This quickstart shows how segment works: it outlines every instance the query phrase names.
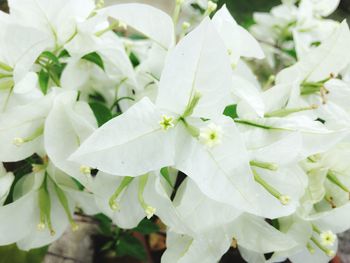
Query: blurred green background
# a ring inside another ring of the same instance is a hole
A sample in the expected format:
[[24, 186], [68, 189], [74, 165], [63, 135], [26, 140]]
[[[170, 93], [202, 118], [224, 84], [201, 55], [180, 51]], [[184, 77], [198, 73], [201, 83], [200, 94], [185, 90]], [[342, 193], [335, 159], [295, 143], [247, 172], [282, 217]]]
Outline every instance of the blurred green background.
[[[272, 7], [277, 5], [281, 3], [281, 0], [219, 0], [220, 5], [225, 3], [232, 13], [237, 21], [245, 25], [250, 24], [252, 20], [252, 13], [259, 11], [269, 11]], [[341, 0], [338, 10], [332, 15], [332, 19], [342, 20], [347, 18], [350, 22], [350, 0]]]

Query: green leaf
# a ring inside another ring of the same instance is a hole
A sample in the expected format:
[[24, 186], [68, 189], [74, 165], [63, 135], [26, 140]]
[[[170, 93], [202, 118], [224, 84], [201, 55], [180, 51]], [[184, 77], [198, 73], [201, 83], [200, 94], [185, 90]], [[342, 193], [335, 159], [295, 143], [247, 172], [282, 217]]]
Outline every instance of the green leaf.
[[134, 68], [138, 66], [140, 64], [140, 60], [139, 59], [135, 54], [136, 53], [131, 52], [129, 56], [129, 58]]
[[238, 118], [237, 111], [237, 106], [235, 103], [234, 105], [230, 105], [226, 107], [223, 113], [224, 115], [232, 118], [233, 119]]
[[41, 70], [38, 74], [39, 78], [39, 84], [40, 88], [45, 96], [47, 93], [49, 81], [49, 74], [45, 71], [42, 69]]
[[47, 251], [48, 247], [45, 247], [31, 250], [27, 252], [26, 251], [22, 251], [17, 248], [15, 244], [11, 245], [5, 246], [0, 247], [0, 263], [18, 263], [39, 262], [43, 262], [43, 260]]
[[67, 64], [55, 64], [47, 67], [48, 72], [50, 77], [54, 82], [57, 86], [60, 86], [60, 79], [63, 71], [66, 65]]
[[147, 259], [147, 254], [145, 249], [141, 242], [136, 238], [133, 236], [129, 234], [125, 234], [118, 240], [116, 250], [117, 256], [123, 257], [124, 256], [130, 256], [139, 260], [144, 261]]
[[94, 216], [95, 219], [99, 221], [99, 226], [101, 233], [108, 236], [112, 235], [112, 223], [111, 219], [106, 216], [107, 215], [102, 214], [98, 214]]
[[160, 171], [161, 174], [167, 182], [173, 189], [174, 187], [172, 181], [171, 181], [169, 172], [168, 167], [163, 167]]
[[40, 58], [45, 58], [47, 59], [55, 64], [60, 64], [59, 60], [53, 53], [48, 51], [43, 51], [45, 52], [41, 53]]
[[95, 93], [89, 95], [89, 102], [95, 102], [106, 103], [106, 99], [103, 96], [103, 95], [97, 92], [93, 92]]
[[143, 234], [146, 235], [160, 231], [159, 230], [159, 229], [158, 225], [157, 225], [150, 220], [146, 218], [142, 220], [137, 227], [132, 230]]
[[91, 102], [89, 104], [93, 112], [98, 123], [99, 127], [113, 118], [113, 116], [109, 108], [104, 105], [104, 104], [97, 102]]
[[61, 58], [70, 57], [70, 56], [69, 52], [65, 49], [63, 50], [62, 50], [58, 56], [58, 58]]
[[101, 57], [98, 53], [94, 52], [93, 52], [91, 53], [90, 53], [82, 57], [82, 59], [86, 60], [95, 64], [101, 68], [103, 71], [104, 69], [104, 63]]

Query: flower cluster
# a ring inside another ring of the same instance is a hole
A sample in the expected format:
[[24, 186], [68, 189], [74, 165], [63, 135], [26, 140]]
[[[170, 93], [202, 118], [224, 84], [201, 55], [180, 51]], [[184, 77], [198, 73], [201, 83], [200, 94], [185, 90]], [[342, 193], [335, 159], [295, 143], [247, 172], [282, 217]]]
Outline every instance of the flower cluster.
[[[236, 247], [248, 262], [280, 262], [288, 258], [293, 262], [327, 262], [336, 254], [337, 234], [350, 228], [350, 107], [349, 54], [350, 34], [348, 24], [323, 19], [337, 7], [338, 1], [322, 0], [287, 1], [267, 14], [256, 14], [256, 23], [250, 33], [236, 23], [224, 5], [218, 11], [215, 2], [177, 1], [173, 18], [159, 10], [145, 4], [121, 4], [104, 7], [103, 1], [83, 0], [9, 0], [10, 14], [0, 13], [0, 162], [0, 245], [15, 243], [22, 249], [27, 250], [49, 244], [58, 239], [69, 225], [75, 230], [74, 212], [78, 209], [86, 214], [104, 213], [118, 226], [127, 229], [134, 228], [143, 218], [157, 216], [167, 227], [167, 248], [161, 262], [217, 262], [231, 246]], [[249, 66], [264, 58], [264, 49], [271, 63], [283, 61], [278, 52], [296, 51], [292, 65], [280, 71], [266, 83], [260, 83]], [[11, 169], [14, 164], [28, 168], [25, 172]], [[263, 49], [253, 35], [262, 41]]]

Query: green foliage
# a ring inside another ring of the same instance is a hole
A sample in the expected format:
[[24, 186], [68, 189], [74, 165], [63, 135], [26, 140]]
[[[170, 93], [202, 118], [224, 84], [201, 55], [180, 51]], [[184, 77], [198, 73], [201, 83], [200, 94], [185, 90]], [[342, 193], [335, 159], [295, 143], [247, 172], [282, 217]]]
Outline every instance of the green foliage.
[[224, 115], [232, 118], [233, 119], [238, 118], [237, 111], [237, 106], [235, 103], [234, 105], [230, 105], [226, 107], [223, 113]]
[[253, 12], [264, 12], [269, 11], [272, 7], [277, 5], [281, 3], [281, 1], [279, 0], [243, 0], [245, 1], [237, 0], [219, 0], [219, 6], [226, 4], [228, 8], [238, 23], [248, 28], [248, 27], [254, 23], [252, 16]]
[[138, 66], [140, 64], [140, 60], [139, 59], [135, 54], [136, 53], [131, 52], [129, 56], [129, 58], [134, 68]]
[[38, 75], [39, 77], [39, 85], [43, 93], [44, 94], [46, 95], [47, 93], [49, 82], [50, 77], [48, 73], [44, 70], [42, 68]]
[[113, 118], [113, 114], [112, 114], [111, 110], [102, 103], [98, 102], [91, 102], [89, 104], [93, 112], [98, 123], [98, 125], [99, 127]]
[[36, 64], [40, 65], [42, 69], [41, 70], [38, 74], [39, 78], [39, 85], [43, 93], [46, 94], [49, 86], [50, 80], [57, 86], [60, 87], [60, 79], [63, 71], [66, 65], [65, 63], [61, 63], [56, 55], [51, 52], [47, 51], [42, 52], [36, 61]]
[[146, 218], [142, 220], [137, 227], [133, 229], [133, 231], [138, 232], [142, 234], [146, 235], [160, 231], [159, 230], [159, 229], [158, 225], [157, 225], [150, 220], [149, 220]]
[[161, 174], [167, 182], [172, 188], [174, 187], [170, 178], [170, 176], [169, 172], [168, 167], [163, 167], [160, 171]]
[[120, 257], [126, 256], [130, 256], [139, 260], [144, 261], [147, 259], [147, 254], [145, 249], [143, 245], [138, 239], [133, 236], [129, 234], [125, 235], [122, 235], [118, 241], [116, 247], [116, 252], [117, 256], [122, 256]]
[[94, 52], [91, 53], [89, 53], [81, 58], [95, 64], [103, 70], [105, 69], [104, 64], [104, 63], [101, 57], [98, 53]]
[[113, 224], [111, 220], [106, 216], [102, 214], [99, 214], [93, 217], [99, 222], [99, 226], [100, 234], [104, 237], [104, 241], [100, 246], [98, 250], [100, 254], [105, 255], [111, 254], [109, 252], [114, 252], [117, 257], [122, 257], [127, 256], [135, 258], [142, 261], [146, 261], [147, 257], [147, 254], [144, 246], [140, 240], [133, 235], [137, 232], [143, 235], [148, 235], [155, 232], [159, 231], [159, 227], [154, 223], [146, 218], [142, 220], [136, 228], [129, 230], [125, 230], [121, 229]]
[[15, 244], [11, 245], [5, 246], [0, 247], [0, 263], [31, 263], [42, 262], [44, 258], [47, 251], [47, 247], [40, 248], [31, 250], [27, 252], [19, 250]]
[[41, 164], [44, 162], [43, 161], [39, 155], [35, 154], [22, 161], [11, 163], [4, 163], [6, 170], [13, 173], [15, 176], [14, 182], [12, 183], [9, 194], [4, 204], [8, 204], [13, 202], [13, 194], [15, 186], [20, 179], [25, 176], [31, 173], [32, 171], [32, 165], [35, 164]]

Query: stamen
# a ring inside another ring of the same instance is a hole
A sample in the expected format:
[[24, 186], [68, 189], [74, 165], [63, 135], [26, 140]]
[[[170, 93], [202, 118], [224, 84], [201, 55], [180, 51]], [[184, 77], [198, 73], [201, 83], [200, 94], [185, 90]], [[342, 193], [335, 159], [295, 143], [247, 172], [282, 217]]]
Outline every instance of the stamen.
[[192, 115], [195, 108], [198, 104], [198, 103], [202, 96], [200, 92], [199, 91], [195, 91], [194, 95], [193, 95], [188, 104], [184, 112], [181, 117], [185, 119], [186, 118]]
[[80, 172], [85, 175], [90, 175], [91, 173], [91, 168], [87, 166], [83, 165], [81, 165], [80, 168]]
[[13, 70], [14, 69], [10, 66], [0, 61], [0, 69], [1, 69], [8, 72], [12, 72]]
[[334, 204], [334, 200], [332, 196], [327, 197], [326, 195], [325, 200], [331, 205], [332, 209], [335, 209], [337, 207], [335, 203]]
[[51, 219], [51, 201], [49, 193], [47, 187], [47, 174], [45, 174], [45, 177], [41, 187], [39, 188], [38, 193], [38, 197], [40, 213], [40, 222], [38, 225], [38, 229], [42, 230], [43, 229], [47, 226], [52, 236], [55, 235], [55, 231], [53, 229]]
[[272, 186], [267, 183], [254, 169], [252, 169], [254, 176], [255, 181], [265, 188], [265, 190], [271, 194], [273, 196], [280, 201], [282, 205], [287, 205], [289, 204], [291, 200], [290, 196], [281, 194], [281, 193]]
[[346, 186], [339, 180], [334, 171], [330, 170], [329, 170], [327, 174], [327, 179], [334, 184], [347, 193], [349, 193], [349, 200], [350, 198], [350, 191], [348, 187]]
[[173, 19], [174, 25], [177, 25], [179, 18], [183, 2], [185, 1], [183, 0], [176, 0], [176, 3], [173, 15]]
[[185, 119], [181, 117], [179, 120], [183, 123], [186, 129], [190, 134], [192, 137], [197, 138], [198, 138], [200, 134], [200, 130], [196, 127], [192, 125], [189, 124]]
[[145, 212], [148, 219], [149, 219], [155, 214], [156, 210], [157, 209], [153, 207], [146, 203], [143, 196], [144, 190], [148, 180], [148, 174], [144, 174], [146, 175], [141, 176], [139, 180], [139, 186], [138, 195], [138, 199]]
[[314, 254], [315, 252], [315, 250], [312, 245], [308, 242], [307, 244], [307, 248], [311, 254]]
[[322, 251], [328, 256], [330, 257], [334, 257], [335, 256], [335, 252], [334, 251], [327, 248], [322, 245], [315, 237], [311, 237], [311, 241]]
[[284, 117], [294, 113], [311, 110], [317, 109], [319, 107], [316, 105], [312, 105], [308, 107], [295, 108], [285, 109], [278, 110], [268, 113], [265, 114], [264, 117]]
[[69, 203], [67, 198], [65, 194], [59, 186], [53, 182], [57, 196], [66, 214], [71, 226], [72, 230], [74, 231], [78, 230], [78, 226], [74, 220], [72, 216], [71, 211], [69, 207]]
[[250, 165], [253, 166], [273, 171], [277, 171], [278, 169], [278, 165], [274, 163], [263, 162], [255, 160], [251, 160], [253, 161], [250, 161]]
[[204, 16], [208, 16], [212, 14], [217, 8], [217, 4], [212, 1], [208, 1], [208, 6], [206, 11], [204, 15]]
[[134, 179], [134, 177], [124, 177], [122, 181], [112, 196], [110, 197], [109, 202], [110, 208], [114, 211], [115, 211], [119, 210], [119, 206], [116, 200], [123, 191]]
[[42, 135], [44, 130], [44, 126], [39, 126], [33, 133], [33, 134], [28, 137], [24, 138], [19, 137], [15, 137], [13, 140], [13, 144], [19, 147], [25, 143], [32, 141]]

